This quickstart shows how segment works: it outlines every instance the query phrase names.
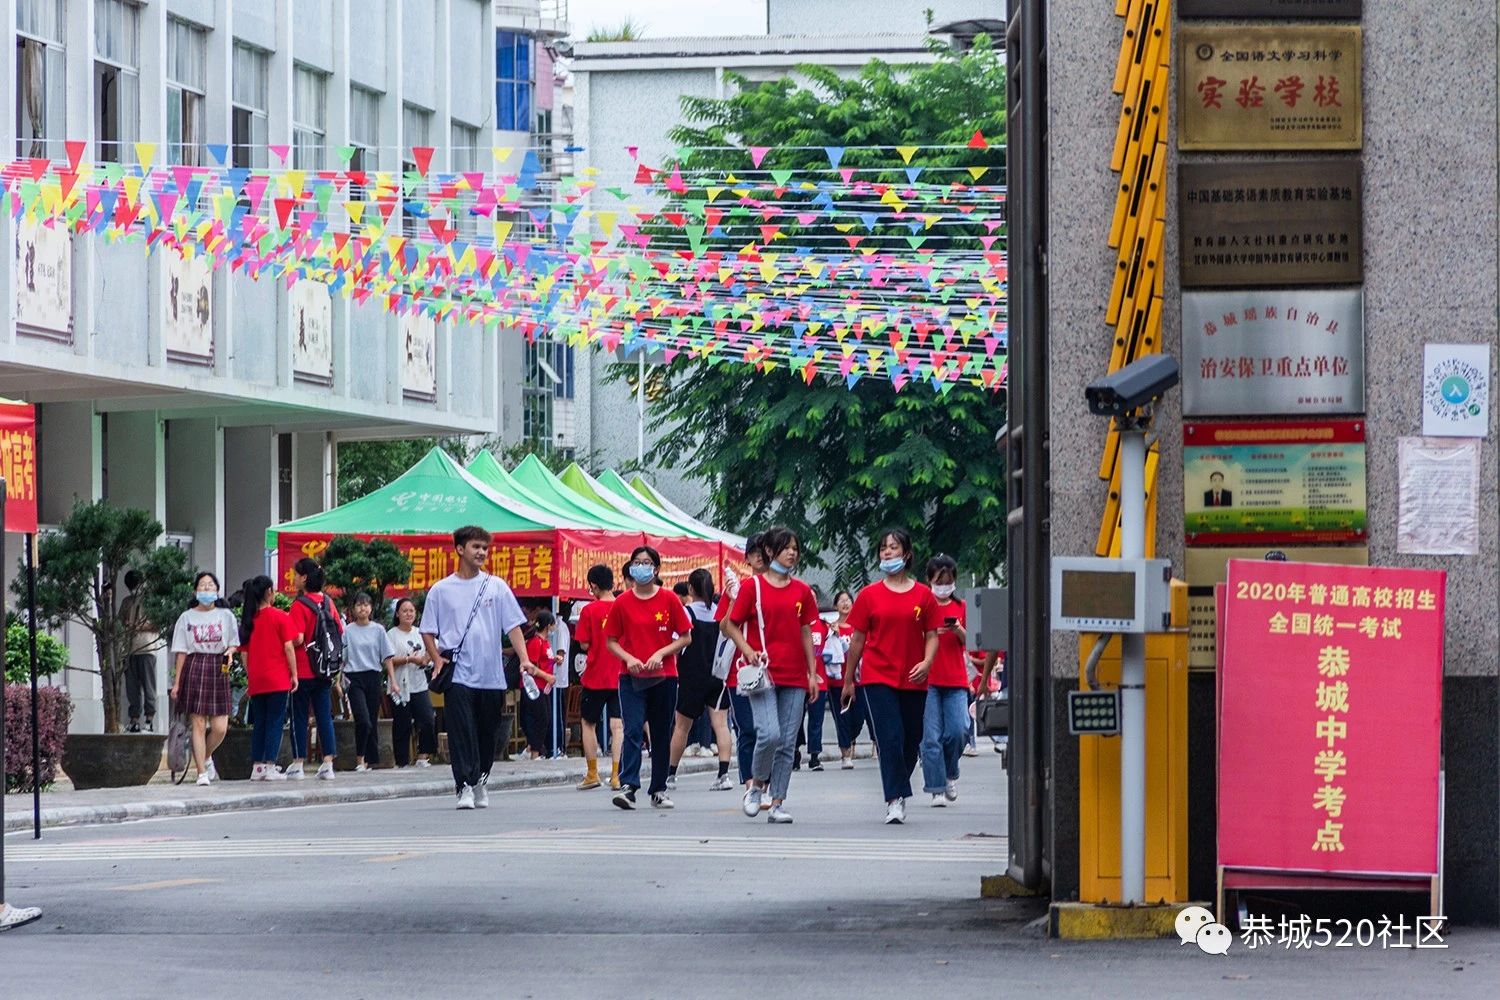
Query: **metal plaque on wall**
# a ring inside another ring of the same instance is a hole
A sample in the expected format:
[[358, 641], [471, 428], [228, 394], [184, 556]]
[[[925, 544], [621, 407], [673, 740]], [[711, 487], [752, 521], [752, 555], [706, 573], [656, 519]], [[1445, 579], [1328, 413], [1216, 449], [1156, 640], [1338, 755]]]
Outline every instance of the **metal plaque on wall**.
[[1361, 83], [1362, 32], [1358, 26], [1290, 22], [1268, 27], [1194, 24], [1180, 27], [1179, 114], [1178, 144], [1180, 150], [1359, 150], [1362, 144]]
[[1178, 0], [1179, 15], [1184, 18], [1267, 18], [1290, 19], [1304, 18], [1359, 19], [1362, 15], [1362, 0]]
[[1364, 412], [1363, 290], [1269, 290], [1182, 293], [1182, 351], [1183, 413], [1189, 416], [1235, 416], [1348, 414]]
[[1363, 281], [1360, 164], [1354, 159], [1242, 161], [1184, 164], [1179, 167], [1180, 268], [1182, 287], [1222, 287], [1355, 284]]

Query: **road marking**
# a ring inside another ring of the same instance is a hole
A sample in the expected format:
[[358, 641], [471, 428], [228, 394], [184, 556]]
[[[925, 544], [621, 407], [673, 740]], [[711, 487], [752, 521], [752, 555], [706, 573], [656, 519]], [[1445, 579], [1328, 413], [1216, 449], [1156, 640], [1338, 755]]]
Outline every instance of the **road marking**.
[[223, 881], [218, 879], [196, 878], [183, 878], [179, 879], [107, 887], [111, 891], [125, 891], [129, 892], [146, 891], [216, 883]]
[[405, 860], [421, 855], [578, 856], [642, 856], [720, 858], [728, 860], [804, 860], [824, 862], [987, 865], [1004, 864], [1008, 858], [1008, 840], [1002, 837], [935, 841], [859, 838], [807, 838], [768, 836], [732, 836], [582, 835], [557, 839], [538, 839], [534, 832], [514, 832], [509, 834], [424, 838], [419, 851], [393, 853], [390, 838], [352, 838], [293, 841], [285, 839], [210, 840], [106, 845], [20, 844], [8, 851], [12, 863], [219, 860], [262, 858], [309, 859], [323, 857], [356, 857], [372, 862]]
[[364, 863], [382, 863], [403, 861], [422, 856], [419, 852], [402, 852], [383, 856], [370, 857], [361, 860]]

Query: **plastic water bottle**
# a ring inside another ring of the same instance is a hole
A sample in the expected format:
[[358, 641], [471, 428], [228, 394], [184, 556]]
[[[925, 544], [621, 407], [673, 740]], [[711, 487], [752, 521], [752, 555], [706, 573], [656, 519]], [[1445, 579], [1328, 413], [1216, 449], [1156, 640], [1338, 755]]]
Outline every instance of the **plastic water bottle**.
[[528, 699], [535, 700], [540, 697], [541, 692], [534, 678], [528, 673], [523, 673], [522, 678], [522, 685]]

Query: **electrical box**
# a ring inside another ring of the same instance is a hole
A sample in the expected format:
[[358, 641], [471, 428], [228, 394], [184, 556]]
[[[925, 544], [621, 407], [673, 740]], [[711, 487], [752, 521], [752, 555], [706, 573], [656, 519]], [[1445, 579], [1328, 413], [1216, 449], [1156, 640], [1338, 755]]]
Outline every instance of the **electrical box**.
[[971, 651], [1003, 651], [1009, 649], [1010, 600], [1008, 588], [978, 588], [969, 592], [965, 598], [967, 618], [967, 648]]
[[1062, 631], [1124, 633], [1157, 633], [1167, 631], [1171, 625], [1171, 564], [1169, 560], [1149, 559], [1126, 560], [1085, 557], [1059, 557], [1052, 560], [1051, 598], [1052, 628]]

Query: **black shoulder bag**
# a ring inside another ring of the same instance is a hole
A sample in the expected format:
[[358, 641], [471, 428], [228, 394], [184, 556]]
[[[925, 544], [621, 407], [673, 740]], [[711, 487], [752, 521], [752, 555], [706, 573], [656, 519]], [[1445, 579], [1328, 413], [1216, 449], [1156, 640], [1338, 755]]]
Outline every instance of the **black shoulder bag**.
[[489, 579], [487, 575], [482, 583], [473, 605], [467, 622], [457, 645], [451, 650], [439, 649], [439, 655], [444, 661], [442, 667], [435, 672], [429, 680], [428, 689], [439, 694], [445, 694], [452, 684], [455, 668], [455, 657], [460, 650], [471, 628], [488, 586]]

